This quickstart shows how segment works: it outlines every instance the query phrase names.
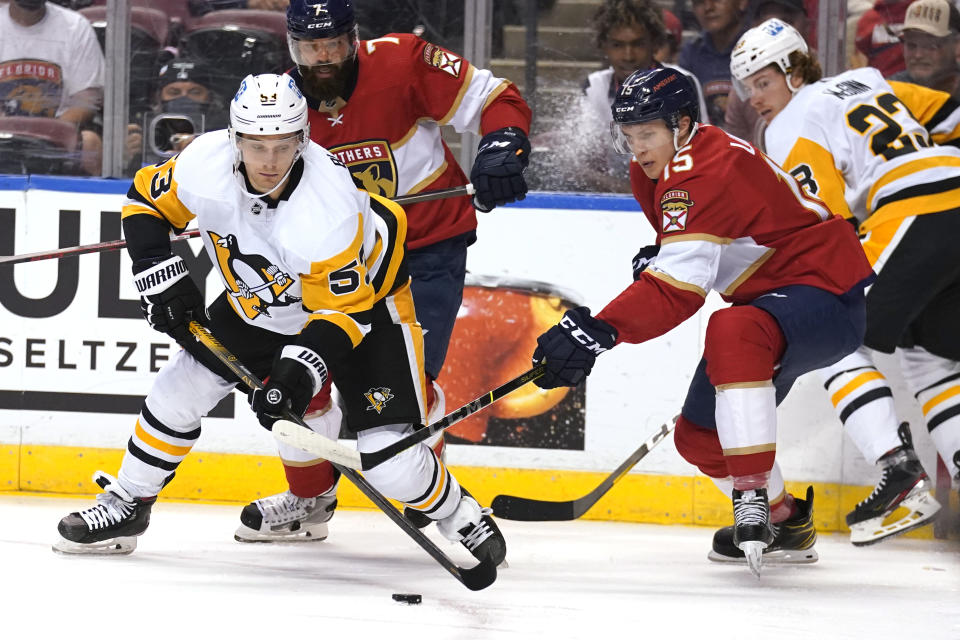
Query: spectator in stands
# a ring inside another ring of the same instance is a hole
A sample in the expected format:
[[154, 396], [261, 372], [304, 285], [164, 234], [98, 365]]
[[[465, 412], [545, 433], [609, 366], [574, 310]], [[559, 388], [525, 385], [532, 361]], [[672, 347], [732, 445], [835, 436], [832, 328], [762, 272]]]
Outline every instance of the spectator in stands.
[[671, 11], [663, 9], [661, 14], [662, 20], [666, 28], [666, 38], [663, 44], [654, 53], [654, 58], [658, 61], [664, 64], [675, 64], [683, 38], [683, 30], [682, 23], [678, 17]]
[[911, 0], [877, 0], [872, 8], [863, 14], [857, 24], [856, 35], [856, 49], [865, 56], [867, 65], [877, 68], [885, 78], [905, 69], [903, 48], [900, 37], [907, 8]]
[[708, 110], [709, 119], [711, 123], [723, 124], [728, 94], [732, 88], [729, 66], [731, 51], [745, 28], [747, 0], [691, 0], [693, 12], [702, 30], [700, 37], [683, 46], [678, 57], [678, 64], [692, 72], [701, 83]]
[[[595, 42], [611, 66], [588, 75], [583, 90], [583, 98], [576, 106], [577, 117], [565, 119], [575, 131], [559, 131], [537, 138], [535, 142], [551, 148], [551, 153], [538, 157], [536, 170], [541, 181], [536, 188], [612, 192], [629, 192], [629, 157], [615, 152], [609, 142], [612, 102], [623, 81], [636, 70], [663, 66], [675, 68], [687, 75], [699, 91], [699, 84], [692, 74], [674, 65], [660, 64], [653, 54], [667, 42], [669, 35], [661, 18], [662, 12], [647, 0], [606, 0], [594, 14]], [[701, 94], [701, 113], [706, 112], [706, 108]]]
[[138, 169], [144, 164], [159, 161], [164, 157], [152, 151], [152, 146], [169, 155], [181, 151], [200, 133], [227, 127], [227, 102], [214, 90], [213, 72], [202, 64], [186, 58], [178, 58], [170, 61], [161, 68], [158, 86], [158, 93], [154, 108], [147, 116], [147, 127], [159, 116], [177, 116], [160, 119], [147, 134], [153, 143], [145, 155], [141, 156], [143, 128], [140, 123], [129, 124], [126, 148], [126, 160], [130, 169]]
[[264, 10], [277, 11], [285, 11], [289, 3], [289, 0], [187, 0], [191, 15], [196, 16], [201, 16], [215, 10], [238, 9]]
[[[731, 90], [728, 95], [723, 127], [727, 132], [750, 142], [763, 149], [763, 133], [767, 125], [748, 102], [740, 98], [736, 91]], [[804, 0], [752, 0], [748, 10], [751, 26], [758, 26], [768, 19], [777, 18], [796, 28], [802, 34], [807, 34], [812, 22], [806, 13]]]
[[103, 104], [104, 59], [93, 29], [87, 20], [77, 12], [55, 5], [48, 5], [45, 0], [13, 0], [10, 4], [0, 7], [0, 103], [4, 115], [57, 118], [77, 125], [81, 143], [81, 167], [90, 175], [99, 175], [103, 142], [94, 122]]
[[947, 0], [917, 0], [908, 7], [903, 27], [902, 38], [906, 70], [893, 75], [891, 79], [914, 83], [949, 93], [955, 98], [960, 98], [960, 66], [957, 61], [957, 35], [960, 30], [960, 12], [955, 5]]

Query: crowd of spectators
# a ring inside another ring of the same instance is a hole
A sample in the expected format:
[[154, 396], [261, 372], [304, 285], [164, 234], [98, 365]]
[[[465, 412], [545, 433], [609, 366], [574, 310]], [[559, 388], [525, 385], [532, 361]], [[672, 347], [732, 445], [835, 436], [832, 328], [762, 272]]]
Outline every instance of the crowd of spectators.
[[[734, 44], [745, 30], [775, 16], [793, 25], [815, 46], [818, 0], [687, 0], [687, 9], [675, 15], [656, 0], [604, 0], [592, 23], [603, 66], [583, 79], [583, 96], [563, 106], [573, 124], [570, 128], [552, 122], [538, 132], [539, 149], [550, 151], [531, 163], [532, 184], [537, 188], [596, 191], [626, 191], [625, 161], [615, 157], [606, 143], [610, 98], [630, 71], [662, 64], [682, 69], [697, 81], [703, 100], [701, 118], [753, 143], [761, 143], [763, 127], [755, 112], [732, 92], [728, 61]], [[239, 79], [248, 72], [281, 71], [289, 66], [282, 17], [288, 0], [133, 0], [130, 108], [125, 160], [128, 172], [182, 148], [197, 132], [225, 126], [226, 99]], [[30, 130], [63, 153], [42, 155], [47, 165], [17, 163], [13, 156], [26, 156], [31, 146], [11, 147], [10, 136], [0, 137], [7, 151], [0, 172], [100, 173], [103, 135], [104, 35], [105, 0], [12, 0], [0, 8], [0, 133], [7, 133], [26, 117], [35, 118]], [[959, 94], [960, 86], [956, 36], [960, 28], [960, 14], [950, 0], [848, 0], [848, 66], [875, 66], [886, 76]], [[364, 39], [394, 31], [410, 31], [456, 51], [462, 46], [463, 0], [359, 2], [357, 8]], [[525, 3], [515, 0], [496, 0], [493, 56], [503, 55], [503, 25], [523, 23]], [[239, 10], [252, 17], [238, 30], [228, 31], [218, 16], [236, 16]], [[538, 0], [540, 13], [553, 9], [556, 0]], [[573, 141], [563, 151], [561, 139]]]

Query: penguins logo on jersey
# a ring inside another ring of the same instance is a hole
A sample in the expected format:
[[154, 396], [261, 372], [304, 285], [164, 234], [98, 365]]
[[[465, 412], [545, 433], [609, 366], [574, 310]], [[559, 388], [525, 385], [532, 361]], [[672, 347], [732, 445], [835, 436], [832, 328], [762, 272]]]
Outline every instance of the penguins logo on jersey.
[[358, 187], [371, 193], [393, 199], [397, 192], [397, 173], [395, 160], [388, 142], [384, 140], [367, 140], [334, 147], [329, 150], [350, 172], [355, 183]]
[[661, 198], [660, 203], [663, 217], [662, 228], [663, 232], [666, 233], [685, 230], [689, 208], [693, 206], [694, 202], [689, 198], [689, 193], [684, 190], [668, 190]]
[[270, 316], [269, 308], [301, 303], [302, 299], [285, 292], [294, 284], [294, 279], [264, 257], [256, 254], [244, 254], [239, 248], [236, 236], [229, 234], [223, 237], [210, 230], [209, 234], [215, 249], [217, 264], [228, 287], [235, 309], [251, 320], [261, 315]]
[[364, 395], [370, 404], [367, 408], [367, 410], [374, 410], [379, 414], [381, 414], [387, 402], [395, 397], [391, 392], [391, 389], [386, 387], [378, 387], [376, 388], [372, 388], [365, 393]]

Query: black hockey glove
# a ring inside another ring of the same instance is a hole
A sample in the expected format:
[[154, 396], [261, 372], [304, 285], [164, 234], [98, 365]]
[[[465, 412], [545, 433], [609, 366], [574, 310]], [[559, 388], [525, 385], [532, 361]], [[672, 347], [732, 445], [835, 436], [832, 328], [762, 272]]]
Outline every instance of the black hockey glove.
[[322, 358], [310, 348], [297, 345], [288, 345], [279, 352], [274, 360], [269, 378], [262, 389], [253, 389], [249, 395], [249, 402], [261, 425], [271, 431], [275, 421], [290, 415], [302, 418], [313, 396], [322, 388], [328, 377], [327, 368]]
[[528, 138], [522, 130], [516, 127], [506, 127], [487, 134], [481, 139], [469, 179], [475, 188], [474, 205], [478, 210], [487, 212], [500, 205], [523, 199], [528, 190], [523, 173], [528, 164], [531, 150]]
[[141, 297], [141, 311], [152, 328], [168, 335], [180, 343], [188, 343], [194, 341], [187, 324], [193, 319], [205, 325], [207, 321], [203, 295], [190, 276], [186, 265], [180, 257], [172, 255], [163, 257], [149, 258], [136, 261], [133, 266], [135, 284]]
[[647, 245], [641, 249], [638, 253], [632, 260], [633, 280], [638, 280], [640, 276], [653, 261], [659, 253], [660, 245]]
[[540, 378], [534, 383], [545, 390], [563, 386], [576, 386], [590, 373], [598, 355], [614, 346], [616, 342], [617, 330], [607, 323], [591, 316], [589, 308], [579, 307], [565, 313], [560, 322], [537, 338], [538, 346], [535, 350], [532, 358], [534, 366], [546, 363], [546, 373]]

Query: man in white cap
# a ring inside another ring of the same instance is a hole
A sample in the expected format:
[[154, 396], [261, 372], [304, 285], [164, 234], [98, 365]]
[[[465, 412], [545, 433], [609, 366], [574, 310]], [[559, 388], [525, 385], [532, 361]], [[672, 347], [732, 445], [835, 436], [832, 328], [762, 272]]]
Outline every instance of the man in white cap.
[[960, 12], [950, 0], [917, 0], [908, 7], [904, 22], [902, 36], [906, 69], [890, 79], [915, 83], [949, 93], [955, 98], [960, 97], [960, 66], [957, 62], [957, 35], [960, 30]]

